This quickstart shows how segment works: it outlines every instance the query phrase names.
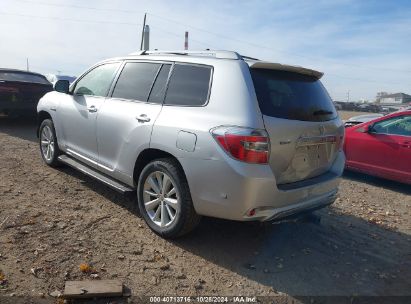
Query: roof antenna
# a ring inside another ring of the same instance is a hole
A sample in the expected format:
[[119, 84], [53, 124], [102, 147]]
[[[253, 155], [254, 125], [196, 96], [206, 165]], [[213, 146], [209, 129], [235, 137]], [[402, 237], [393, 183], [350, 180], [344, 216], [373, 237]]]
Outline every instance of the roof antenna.
[[140, 50], [143, 50], [143, 46], [144, 34], [146, 22], [146, 17], [147, 13], [145, 13], [144, 16], [143, 26], [142, 28], [141, 41]]

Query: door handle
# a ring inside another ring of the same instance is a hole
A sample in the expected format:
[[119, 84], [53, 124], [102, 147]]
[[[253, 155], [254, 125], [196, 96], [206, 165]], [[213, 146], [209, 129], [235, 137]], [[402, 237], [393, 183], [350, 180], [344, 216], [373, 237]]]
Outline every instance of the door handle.
[[148, 118], [146, 114], [142, 114], [136, 117], [136, 119], [140, 122], [149, 122], [151, 119], [149, 117]]
[[97, 112], [97, 108], [93, 105], [87, 108], [88, 112], [92, 113]]

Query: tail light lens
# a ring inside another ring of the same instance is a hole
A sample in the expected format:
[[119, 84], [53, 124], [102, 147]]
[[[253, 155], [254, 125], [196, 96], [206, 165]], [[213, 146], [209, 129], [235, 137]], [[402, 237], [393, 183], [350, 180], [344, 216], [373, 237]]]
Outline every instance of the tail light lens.
[[268, 133], [264, 130], [236, 127], [218, 127], [211, 130], [213, 136], [220, 145], [229, 155], [238, 160], [249, 163], [264, 164], [268, 163], [269, 157], [269, 146], [270, 148]]

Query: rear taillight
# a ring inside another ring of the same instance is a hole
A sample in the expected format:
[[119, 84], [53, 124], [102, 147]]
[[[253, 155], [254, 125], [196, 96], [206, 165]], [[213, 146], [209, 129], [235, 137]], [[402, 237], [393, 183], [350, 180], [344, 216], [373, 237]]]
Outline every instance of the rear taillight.
[[238, 160], [249, 163], [263, 164], [268, 163], [269, 157], [269, 138], [267, 132], [264, 130], [236, 127], [218, 127], [211, 130], [213, 136], [220, 145], [229, 155]]

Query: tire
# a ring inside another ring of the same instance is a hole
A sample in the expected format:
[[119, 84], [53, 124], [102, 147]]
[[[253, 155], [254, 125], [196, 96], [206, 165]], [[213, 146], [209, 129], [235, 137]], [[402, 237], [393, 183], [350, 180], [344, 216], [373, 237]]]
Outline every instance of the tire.
[[56, 167], [60, 164], [58, 158], [61, 154], [58, 144], [56, 135], [54, 125], [51, 119], [46, 119], [42, 121], [39, 130], [39, 143], [40, 151], [43, 161], [48, 165], [52, 167]]
[[[139, 177], [137, 191], [138, 204], [140, 213], [150, 228], [157, 234], [165, 238], [174, 238], [179, 237], [190, 232], [199, 224], [201, 217], [196, 213], [194, 209], [188, 184], [184, 174], [177, 161], [170, 158], [161, 159], [155, 160], [146, 165]], [[151, 204], [146, 203], [151, 202]]]

